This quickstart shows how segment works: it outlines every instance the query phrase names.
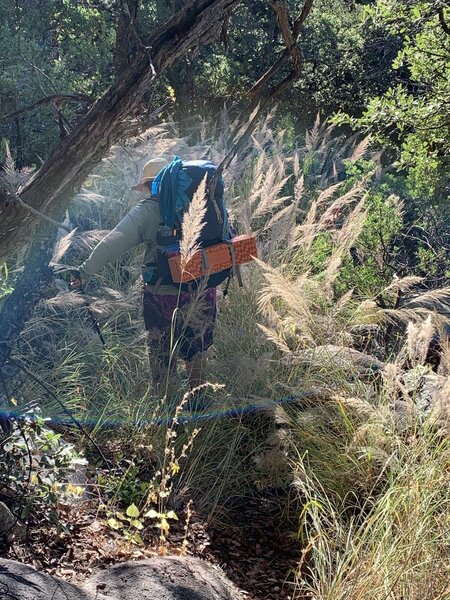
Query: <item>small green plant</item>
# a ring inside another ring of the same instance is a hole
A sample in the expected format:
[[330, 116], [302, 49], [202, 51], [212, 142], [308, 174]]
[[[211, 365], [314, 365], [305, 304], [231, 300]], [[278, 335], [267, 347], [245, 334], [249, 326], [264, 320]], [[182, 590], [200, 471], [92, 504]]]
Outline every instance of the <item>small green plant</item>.
[[[187, 433], [186, 441], [181, 443], [181, 448], [177, 441], [181, 414], [192, 393], [205, 391], [199, 388], [216, 387], [206, 384], [193, 391], [187, 392], [176, 408], [174, 416], [169, 422], [166, 430], [160, 468], [155, 471], [150, 481], [141, 481], [138, 465], [130, 461], [129, 466], [123, 475], [111, 474], [101, 476], [98, 481], [110, 499], [109, 507], [105, 507], [108, 527], [121, 533], [128, 542], [138, 545], [143, 545], [143, 540], [140, 532], [147, 524], [149, 518], [155, 528], [159, 529], [159, 539], [162, 544], [167, 541], [167, 536], [170, 530], [170, 521], [177, 521], [178, 517], [174, 510], [169, 509], [167, 504], [172, 492], [174, 479], [181, 469], [181, 461], [186, 458], [199, 431], [198, 427]], [[124, 503], [125, 499], [130, 500], [125, 511], [117, 510], [117, 506]]]
[[128, 506], [135, 504], [140, 505], [147, 496], [149, 490], [150, 484], [142, 479], [141, 471], [143, 466], [140, 460], [136, 459], [124, 461], [126, 466], [125, 470], [121, 469], [116, 469], [106, 473], [100, 473], [97, 477], [97, 483], [101, 489], [105, 498], [111, 503], [121, 507]]
[[108, 518], [107, 523], [110, 528], [116, 531], [120, 531], [123, 535], [125, 539], [133, 544], [140, 545], [144, 543], [140, 532], [146, 524], [146, 519], [151, 519], [156, 522], [154, 526], [160, 530], [160, 541], [166, 541], [166, 537], [170, 529], [169, 520], [178, 520], [178, 517], [174, 511], [170, 510], [164, 513], [160, 513], [153, 509], [146, 512], [140, 510], [134, 503], [127, 507], [125, 512], [107, 510], [107, 514]]
[[140, 532], [144, 526], [141, 512], [135, 504], [130, 504], [124, 513], [117, 511], [107, 511], [108, 518], [107, 523], [110, 528], [116, 531], [121, 531], [126, 540], [134, 544], [143, 545], [143, 541]]
[[46, 522], [56, 525], [59, 533], [67, 529], [59, 507], [59, 505], [72, 501], [74, 496], [82, 496], [83, 488], [70, 482], [70, 474], [87, 463], [72, 444], [65, 442], [59, 434], [46, 427], [46, 421], [37, 412], [25, 414], [16, 420], [10, 433], [0, 439], [0, 488], [10, 500], [9, 504], [14, 513], [22, 520]]

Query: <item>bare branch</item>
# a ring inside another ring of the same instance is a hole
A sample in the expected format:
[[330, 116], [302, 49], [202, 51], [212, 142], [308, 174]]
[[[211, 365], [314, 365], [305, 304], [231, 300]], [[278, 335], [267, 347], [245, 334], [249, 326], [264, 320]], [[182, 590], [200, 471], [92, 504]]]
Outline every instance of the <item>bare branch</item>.
[[[296, 43], [301, 27], [309, 14], [314, 0], [306, 0], [302, 10], [294, 22], [291, 30], [289, 23], [289, 13], [284, 0], [268, 0], [276, 14], [286, 48], [283, 55], [279, 57], [272, 67], [254, 84], [247, 94], [251, 101], [248, 111], [242, 117], [236, 131], [242, 132], [220, 164], [210, 186], [210, 192], [212, 196], [218, 179], [231, 162], [238, 152], [242, 149], [249, 138], [259, 117], [266, 109], [290, 84], [301, 76], [303, 61], [303, 56], [301, 50]], [[281, 82], [268, 89], [264, 98], [260, 97], [261, 92], [284, 64], [289, 56], [291, 56], [294, 68]]]
[[29, 205], [22, 200], [19, 195], [14, 195], [13, 198], [16, 201], [24, 208], [36, 216], [54, 225], [59, 228], [63, 229], [70, 233], [72, 230], [64, 224], [60, 223], [48, 216]]
[[277, 16], [280, 29], [288, 52], [291, 56], [295, 72], [299, 75], [301, 74], [302, 58], [299, 49], [296, 44], [296, 40], [294, 35], [290, 28], [288, 10], [284, 0], [271, 0], [270, 3]]
[[314, 0], [306, 0], [302, 10], [298, 17], [296, 19], [294, 23], [293, 30], [294, 37], [296, 40], [300, 32], [301, 28], [308, 16], [312, 8]]
[[[249, 98], [254, 98], [259, 95], [261, 91], [265, 86], [286, 62], [289, 56], [288, 46], [277, 60], [261, 77], [252, 87], [248, 93]], [[292, 34], [293, 42], [296, 42], [301, 30], [301, 28], [308, 16], [312, 8], [314, 0], [306, 0], [304, 6], [294, 22], [292, 30]], [[272, 6], [275, 2], [271, 2]]]
[[10, 120], [24, 113], [33, 111], [43, 105], [52, 102], [58, 107], [67, 101], [76, 102], [92, 103], [96, 100], [94, 97], [82, 94], [54, 94], [43, 98], [30, 105], [28, 105], [16, 111], [12, 112], [0, 117], [0, 123]]

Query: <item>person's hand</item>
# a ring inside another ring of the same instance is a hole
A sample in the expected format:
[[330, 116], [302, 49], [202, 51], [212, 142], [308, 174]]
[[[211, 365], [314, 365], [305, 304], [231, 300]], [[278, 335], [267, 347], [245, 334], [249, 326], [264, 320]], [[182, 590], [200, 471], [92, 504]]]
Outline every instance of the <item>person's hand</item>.
[[80, 273], [78, 271], [74, 272], [73, 271], [71, 275], [72, 275], [70, 283], [70, 290], [79, 292], [84, 290], [85, 285], [86, 281], [82, 278]]

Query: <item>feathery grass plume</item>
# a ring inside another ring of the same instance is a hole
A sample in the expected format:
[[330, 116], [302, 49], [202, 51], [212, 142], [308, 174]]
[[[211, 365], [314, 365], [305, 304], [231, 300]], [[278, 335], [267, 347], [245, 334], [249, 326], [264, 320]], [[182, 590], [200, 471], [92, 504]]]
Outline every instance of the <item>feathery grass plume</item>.
[[207, 207], [206, 203], [207, 199], [206, 183], [207, 179], [205, 175], [194, 195], [188, 209], [183, 215], [182, 230], [182, 239], [180, 244], [181, 262], [181, 267], [183, 271], [193, 256], [199, 249], [199, 238], [202, 230], [206, 224], [204, 220], [206, 213]]
[[354, 149], [349, 159], [350, 161], [355, 162], [365, 157], [370, 146], [372, 140], [370, 135], [365, 137], [361, 140], [355, 144]]
[[[350, 413], [352, 417], [357, 419], [357, 421], [366, 421], [374, 416], [376, 409], [372, 404], [360, 398], [354, 397], [349, 397], [338, 395], [336, 395], [333, 399], [341, 409]], [[353, 428], [353, 423], [350, 424]]]
[[407, 355], [412, 364], [414, 365], [418, 364], [423, 365], [427, 356], [431, 340], [435, 332], [435, 328], [433, 324], [431, 315], [430, 315], [421, 323], [416, 323], [410, 322], [408, 323], [406, 333], [407, 333], [406, 348]]
[[342, 197], [336, 198], [331, 204], [320, 216], [319, 211], [335, 194], [341, 186], [342, 182], [330, 186], [320, 192], [317, 199], [312, 201], [308, 211], [301, 224], [297, 225], [290, 233], [289, 246], [292, 248], [300, 247], [305, 252], [310, 249], [317, 236], [324, 230], [334, 226], [339, 219], [344, 208], [357, 198], [362, 191], [358, 183], [346, 194]]
[[270, 315], [275, 306], [286, 330], [293, 327], [300, 344], [304, 342], [313, 343], [314, 339], [313, 331], [314, 317], [311, 310], [313, 293], [307, 289], [308, 281], [308, 274], [301, 275], [295, 279], [289, 279], [277, 269], [257, 260], [256, 264], [260, 265], [267, 283], [261, 290], [259, 301], [259, 308], [266, 316]]
[[293, 172], [294, 176], [298, 183], [298, 181], [300, 177], [300, 162], [298, 153], [297, 152], [294, 154], [293, 161]]
[[362, 183], [358, 182], [346, 193], [342, 196], [337, 197], [326, 209], [321, 216], [317, 224], [318, 231], [328, 228], [330, 225], [334, 225], [341, 217], [345, 208], [357, 200], [362, 195], [363, 191]]
[[280, 171], [274, 171], [270, 178], [268, 173], [265, 179], [264, 185], [260, 191], [260, 201], [252, 216], [255, 220], [266, 213], [272, 213], [287, 200], [291, 199], [291, 196], [281, 196], [279, 195], [282, 189], [290, 178], [290, 175], [281, 179], [280, 178]]
[[[296, 182], [294, 186], [294, 198], [296, 206], [298, 207], [302, 199], [305, 188], [305, 182], [303, 173], [301, 176], [300, 176], [294, 172], [294, 176], [296, 177]], [[295, 170], [297, 170], [297, 167], [295, 167]], [[295, 156], [298, 157], [297, 153]]]
[[305, 145], [308, 152], [312, 152], [317, 150], [317, 145], [321, 143], [321, 138], [320, 134], [322, 129], [323, 131], [324, 123], [321, 124], [320, 113], [318, 113], [315, 120], [314, 124], [311, 130], [308, 130], [305, 135]]
[[277, 255], [274, 249], [285, 246], [285, 240], [286, 232], [292, 232], [295, 228], [295, 223], [298, 207], [296, 199], [295, 201], [274, 214], [259, 233], [263, 234], [266, 230], [270, 231], [270, 240], [272, 244], [272, 251], [269, 252], [267, 258], [268, 262], [276, 258]]
[[324, 280], [329, 289], [339, 275], [339, 269], [345, 256], [348, 255], [350, 248], [362, 232], [368, 214], [364, 211], [365, 199], [363, 198], [350, 213], [341, 228], [336, 231], [335, 238], [335, 246], [326, 266]]
[[401, 381], [401, 379], [403, 372], [401, 367], [398, 363], [395, 362], [391, 363], [387, 363], [382, 373], [383, 391], [385, 397], [391, 402], [395, 402], [398, 397], [406, 391]]
[[355, 323], [366, 323], [398, 325], [402, 324], [406, 327], [409, 321], [414, 323], [425, 320], [431, 315], [436, 327], [445, 324], [445, 315], [448, 310], [447, 302], [450, 295], [450, 288], [444, 288], [417, 293], [411, 300], [405, 296], [406, 292], [422, 281], [422, 278], [412, 276], [399, 279], [395, 276], [392, 282], [377, 295], [386, 299], [385, 303], [398, 304], [396, 299], [400, 290], [404, 296], [398, 308], [382, 307], [374, 300], [364, 300], [356, 307], [353, 317]]
[[5, 151], [6, 156], [3, 168], [2, 180], [6, 187], [9, 193], [14, 194], [16, 193], [19, 186], [20, 179], [18, 173], [15, 168], [15, 162], [13, 158], [7, 141], [4, 141]]
[[5, 159], [0, 176], [0, 182], [4, 187], [8, 193], [15, 197], [19, 190], [33, 174], [33, 169], [29, 168], [25, 168], [20, 171], [16, 170], [16, 165], [7, 140], [3, 140], [5, 152]]
[[279, 350], [288, 355], [290, 355], [292, 351], [290, 347], [287, 345], [282, 336], [282, 331], [279, 329], [272, 329], [265, 326], [261, 324], [258, 324], [258, 328], [263, 332], [267, 339], [275, 344]]
[[52, 258], [50, 263], [56, 264], [60, 263], [64, 255], [67, 253], [73, 242], [74, 237], [76, 233], [76, 228], [69, 233], [65, 235], [60, 238], [55, 245]]

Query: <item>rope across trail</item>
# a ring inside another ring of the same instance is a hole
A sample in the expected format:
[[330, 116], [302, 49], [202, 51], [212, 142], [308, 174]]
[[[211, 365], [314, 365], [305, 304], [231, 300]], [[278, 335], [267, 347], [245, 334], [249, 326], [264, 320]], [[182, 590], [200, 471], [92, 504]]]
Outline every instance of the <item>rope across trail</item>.
[[[229, 406], [215, 407], [208, 410], [183, 412], [174, 416], [174, 414], [167, 414], [154, 418], [140, 419], [139, 426], [169, 426], [176, 420], [179, 424], [194, 422], [204, 422], [213, 421], [225, 418], [233, 419], [242, 417], [248, 414], [265, 411], [311, 398], [317, 395], [317, 391], [294, 394], [273, 400], [269, 399], [260, 399], [250, 402], [244, 406]], [[78, 419], [65, 406], [41, 379], [23, 367], [24, 371], [34, 380], [41, 385], [48, 395], [59, 404], [68, 418], [60, 417], [53, 417], [47, 422], [51, 425], [68, 425], [73, 422], [81, 433], [87, 437], [98, 451], [103, 460], [107, 461], [94, 441]], [[0, 419], [12, 421], [23, 418], [24, 412], [19, 407], [8, 411], [0, 410]], [[123, 420], [102, 419], [102, 426], [116, 428], [130, 424]], [[84, 421], [84, 425], [96, 425], [95, 419]], [[32, 420], [33, 416], [31, 411], [26, 417]], [[240, 403], [244, 399], [235, 399]]]

